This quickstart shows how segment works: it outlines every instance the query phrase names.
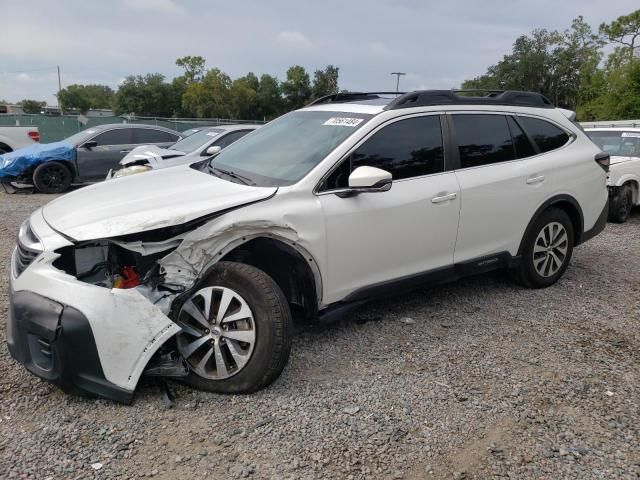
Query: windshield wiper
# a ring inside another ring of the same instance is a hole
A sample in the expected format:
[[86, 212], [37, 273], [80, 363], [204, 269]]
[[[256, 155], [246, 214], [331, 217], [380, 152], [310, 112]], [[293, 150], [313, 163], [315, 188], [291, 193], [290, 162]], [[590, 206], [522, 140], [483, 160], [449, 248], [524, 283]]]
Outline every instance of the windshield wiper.
[[232, 171], [219, 168], [220, 167], [215, 167], [208, 165], [208, 169], [215, 174], [215, 172], [219, 172], [230, 177], [235, 179], [246, 185], [257, 185], [252, 180], [247, 177], [238, 174]]

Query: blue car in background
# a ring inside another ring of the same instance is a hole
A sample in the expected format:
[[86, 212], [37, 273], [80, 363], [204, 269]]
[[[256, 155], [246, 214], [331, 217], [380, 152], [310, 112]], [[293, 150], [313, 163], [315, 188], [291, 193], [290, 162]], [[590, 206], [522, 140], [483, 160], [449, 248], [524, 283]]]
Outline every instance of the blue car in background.
[[0, 156], [0, 182], [10, 188], [34, 188], [43, 193], [61, 193], [67, 191], [71, 185], [80, 185], [102, 181], [110, 170], [119, 166], [120, 160], [135, 147], [142, 145], [156, 145], [162, 147], [170, 146], [182, 138], [181, 133], [160, 126], [139, 124], [108, 124], [88, 128], [61, 141], [47, 144], [35, 144]]

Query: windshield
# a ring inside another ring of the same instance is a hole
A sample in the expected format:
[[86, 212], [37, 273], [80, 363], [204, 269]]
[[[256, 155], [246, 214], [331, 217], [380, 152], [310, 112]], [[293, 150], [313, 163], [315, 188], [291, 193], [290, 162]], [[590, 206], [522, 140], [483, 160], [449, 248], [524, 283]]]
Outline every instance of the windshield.
[[202, 146], [208, 143], [221, 134], [224, 130], [220, 129], [208, 129], [194, 133], [170, 146], [169, 149], [179, 151], [187, 154], [195, 151]]
[[73, 145], [79, 145], [100, 131], [94, 128], [90, 128], [85, 130], [84, 130], [68, 137], [63, 140]]
[[228, 147], [210, 161], [209, 166], [212, 174], [221, 171], [231, 172], [242, 176], [252, 184], [260, 186], [279, 186], [290, 185], [300, 180], [335, 148], [369, 120], [373, 115], [357, 113], [318, 111], [295, 111], [280, 117]]
[[587, 131], [586, 133], [591, 139], [601, 150], [614, 156], [625, 156], [640, 157], [640, 132], [603, 131]]

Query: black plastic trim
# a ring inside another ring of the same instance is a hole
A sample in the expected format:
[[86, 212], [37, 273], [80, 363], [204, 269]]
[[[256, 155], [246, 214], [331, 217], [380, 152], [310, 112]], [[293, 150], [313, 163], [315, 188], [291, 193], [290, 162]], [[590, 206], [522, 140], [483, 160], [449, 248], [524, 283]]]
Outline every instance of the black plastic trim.
[[605, 205], [596, 222], [592, 228], [584, 232], [580, 239], [579, 243], [583, 243], [591, 239], [596, 236], [603, 231], [606, 226], [608, 214], [609, 206], [609, 198], [608, 196]]
[[100, 361], [93, 333], [86, 317], [78, 310], [29, 291], [11, 292], [7, 336], [8, 347], [12, 357], [22, 364], [33, 374], [60, 387], [64, 392], [84, 395], [97, 396], [123, 403], [129, 404], [133, 398], [134, 392], [119, 387], [106, 379]]
[[402, 277], [397, 279], [381, 282], [358, 289], [346, 296], [343, 300], [330, 305], [318, 314], [319, 321], [323, 323], [329, 323], [340, 318], [366, 302], [379, 298], [405, 293], [418, 287], [433, 286], [454, 281], [461, 278], [491, 271], [500, 268], [511, 268], [517, 266], [520, 260], [518, 256], [514, 257], [508, 252], [500, 252], [456, 264]]

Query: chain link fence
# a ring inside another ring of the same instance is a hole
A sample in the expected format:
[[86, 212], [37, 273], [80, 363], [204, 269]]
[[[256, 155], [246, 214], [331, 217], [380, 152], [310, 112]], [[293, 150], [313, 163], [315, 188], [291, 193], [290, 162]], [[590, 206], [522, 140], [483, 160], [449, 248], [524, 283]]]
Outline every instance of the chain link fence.
[[117, 123], [149, 124], [162, 126], [181, 132], [188, 129], [205, 126], [215, 126], [229, 124], [264, 124], [265, 120], [241, 120], [217, 118], [175, 118], [159, 117], [115, 116], [85, 117], [86, 123], [82, 123], [77, 115], [71, 115], [57, 116], [37, 114], [0, 114], [0, 125], [37, 126], [40, 132], [42, 143], [58, 141], [87, 128], [98, 125]]

